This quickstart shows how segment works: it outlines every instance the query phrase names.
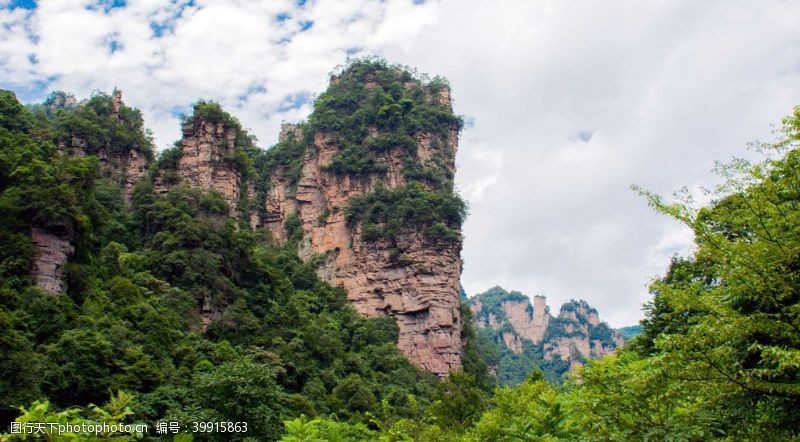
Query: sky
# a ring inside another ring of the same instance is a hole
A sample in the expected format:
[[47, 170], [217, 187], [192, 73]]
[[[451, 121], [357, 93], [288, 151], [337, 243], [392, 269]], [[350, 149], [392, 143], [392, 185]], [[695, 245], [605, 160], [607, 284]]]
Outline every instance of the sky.
[[51, 90], [65, 90], [81, 98], [118, 87], [128, 104], [141, 109], [160, 149], [179, 138], [178, 116], [200, 98], [218, 101], [256, 135], [265, 149], [275, 143], [281, 122], [297, 122], [309, 115], [314, 97], [325, 89], [330, 71], [350, 58], [375, 55], [450, 79], [455, 111], [466, 119], [457, 157], [457, 189], [470, 205], [465, 228], [463, 286], [471, 296], [496, 285], [528, 294], [545, 294], [553, 311], [570, 298], [588, 300], [613, 327], [634, 324], [641, 318], [649, 281], [663, 274], [672, 256], [692, 252], [691, 231], [654, 211], [630, 188], [632, 184], [667, 196], [685, 185], [694, 193], [717, 182], [711, 171], [715, 161], [755, 155], [746, 149], [749, 142], [774, 140], [774, 130], [800, 101], [800, 3], [787, 1], [687, 0], [658, 1], [482, 0], [292, 1], [0, 0], [0, 88], [13, 89], [24, 103], [41, 102]]

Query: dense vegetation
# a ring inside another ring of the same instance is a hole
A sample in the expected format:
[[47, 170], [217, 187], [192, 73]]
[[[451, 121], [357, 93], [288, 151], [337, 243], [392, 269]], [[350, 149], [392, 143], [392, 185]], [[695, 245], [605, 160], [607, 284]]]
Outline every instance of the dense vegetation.
[[[370, 427], [375, 419], [389, 421], [412, 417], [431, 403], [437, 391], [436, 377], [412, 367], [396, 348], [397, 326], [391, 318], [366, 320], [349, 307], [344, 292], [319, 281], [312, 266], [299, 260], [295, 252], [273, 245], [263, 234], [237, 227], [222, 196], [179, 185], [164, 195], [154, 193], [150, 179], [139, 183], [128, 208], [115, 181], [100, 177], [97, 157], [75, 157], [59, 153], [55, 146], [62, 135], [61, 122], [90, 120], [147, 137], [140, 125], [114, 120], [109, 107], [85, 107], [109, 97], [98, 94], [80, 105], [50, 115], [21, 107], [11, 92], [1, 92], [0, 97], [0, 292], [0, 398], [3, 426], [19, 412], [17, 406], [33, 403], [21, 418], [100, 420], [104, 413], [118, 413], [121, 421], [154, 423], [161, 420], [249, 421], [248, 438], [274, 441], [285, 431], [281, 421], [299, 416], [324, 416]], [[76, 249], [67, 269], [68, 292], [62, 295], [47, 294], [33, 285], [29, 272], [34, 248], [28, 232], [32, 225], [70, 236]], [[194, 112], [230, 119], [213, 104], [200, 102]], [[202, 334], [200, 312], [219, 316]], [[122, 138], [96, 137], [103, 146]], [[86, 145], [89, 153], [95, 152], [94, 139]], [[88, 405], [108, 402], [104, 409]]]
[[364, 239], [369, 241], [379, 239], [392, 240], [404, 228], [422, 226], [425, 238], [436, 243], [450, 243], [460, 241], [460, 227], [466, 215], [466, 204], [450, 190], [444, 191], [428, 191], [419, 183], [413, 182], [407, 185], [390, 191], [379, 184], [374, 192], [353, 198], [346, 209], [345, 215], [348, 222], [352, 225], [360, 222]]
[[[397, 149], [403, 152], [408, 164], [413, 164], [417, 145], [414, 138], [420, 131], [438, 135], [434, 142], [441, 151], [441, 138], [446, 138], [451, 130], [459, 131], [463, 123], [448, 107], [434, 101], [434, 97], [440, 89], [448, 87], [446, 81], [437, 78], [430, 82], [417, 78], [408, 70], [398, 66], [389, 66], [382, 60], [361, 60], [351, 64], [335, 77], [331, 85], [315, 102], [315, 109], [309, 119], [309, 128], [312, 132], [330, 134], [343, 149], [335, 155], [327, 169], [334, 173], [362, 176], [387, 172], [386, 165], [378, 161], [378, 157], [392, 149]], [[409, 170], [405, 172], [421, 174], [438, 184], [444, 184], [446, 171], [440, 166], [436, 171]]]

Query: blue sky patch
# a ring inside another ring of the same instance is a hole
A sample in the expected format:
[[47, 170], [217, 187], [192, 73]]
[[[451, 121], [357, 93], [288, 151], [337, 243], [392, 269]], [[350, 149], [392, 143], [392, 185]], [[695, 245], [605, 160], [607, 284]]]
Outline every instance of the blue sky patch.
[[57, 76], [50, 76], [43, 80], [36, 80], [27, 86], [15, 85], [12, 87], [0, 81], [0, 89], [6, 89], [13, 90], [20, 102], [25, 103], [39, 103], [43, 102], [49, 90], [50, 84], [57, 79]]
[[297, 109], [301, 108], [305, 104], [309, 103], [311, 96], [307, 93], [296, 94], [287, 96], [282, 104], [278, 107], [277, 112], [286, 112]]
[[119, 8], [124, 8], [127, 4], [125, 0], [102, 0], [93, 4], [87, 5], [86, 8], [88, 10], [95, 10], [102, 9], [107, 15], [112, 9]]
[[300, 21], [300, 26], [301, 32], [309, 29], [312, 28], [312, 27], [314, 23], [313, 21], [302, 21], [301, 23]]
[[118, 40], [113, 39], [109, 42], [108, 47], [111, 54], [112, 54], [116, 52], [121, 49], [122, 49], [122, 44], [117, 41]]
[[247, 101], [250, 95], [261, 93], [265, 93], [267, 89], [263, 84], [254, 84], [249, 86], [245, 92], [237, 96], [237, 100], [241, 102], [243, 101]]
[[155, 22], [150, 22], [149, 25], [153, 33], [153, 37], [159, 37], [163, 36], [167, 32], [172, 31], [172, 26], [168, 24], [164, 24]]
[[37, 4], [35, 0], [12, 0], [7, 8], [12, 10], [18, 8], [31, 10], [36, 8]]

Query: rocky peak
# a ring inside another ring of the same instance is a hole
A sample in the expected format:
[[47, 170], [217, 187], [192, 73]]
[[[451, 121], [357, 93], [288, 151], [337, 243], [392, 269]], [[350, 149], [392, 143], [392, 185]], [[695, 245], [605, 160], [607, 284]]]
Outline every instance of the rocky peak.
[[[533, 305], [527, 296], [515, 291], [508, 292], [500, 287], [494, 287], [485, 292], [474, 296], [469, 301], [478, 328], [495, 330], [492, 334], [496, 343], [503, 346], [513, 353], [522, 355], [529, 351], [534, 351], [527, 357], [535, 359], [535, 354], [541, 354], [544, 359], [543, 363], [553, 363], [560, 361], [570, 367], [581, 365], [585, 359], [599, 358], [612, 353], [623, 344], [622, 337], [600, 320], [597, 310], [584, 301], [570, 301], [562, 305], [556, 318], [551, 315], [544, 296], [539, 295], [533, 296]], [[526, 347], [525, 341], [531, 346]]]
[[581, 365], [583, 359], [598, 358], [614, 353], [617, 348], [623, 345], [622, 337], [605, 323], [600, 321], [598, 311], [582, 300], [577, 301], [572, 300], [562, 305], [559, 315], [553, 322], [553, 327], [549, 332], [553, 336], [545, 346], [545, 358], [552, 358], [557, 356], [563, 360], [570, 361], [571, 366]]
[[[71, 120], [66, 120], [67, 133], [58, 139], [58, 149], [63, 153], [75, 156], [95, 155], [99, 160], [101, 175], [117, 182], [122, 188], [124, 200], [129, 203], [135, 186], [146, 174], [153, 154], [151, 142], [144, 133], [143, 123], [138, 110], [128, 108], [130, 115], [135, 115], [134, 121], [127, 121], [123, 116], [123, 112], [126, 107], [122, 99], [122, 91], [115, 88], [112, 96], [98, 94], [76, 106], [74, 96], [62, 93], [52, 93], [44, 105], [48, 112], [63, 109], [73, 112], [73, 118], [86, 120], [105, 129], [108, 135], [103, 137], [88, 136], [80, 126], [72, 128], [70, 124]], [[117, 133], [124, 133], [125, 137], [117, 137]]]
[[[318, 273], [324, 280], [344, 287], [357, 310], [367, 316], [393, 316], [399, 325], [398, 347], [418, 366], [441, 376], [459, 367], [461, 357], [459, 283], [461, 270], [459, 225], [445, 221], [426, 225], [380, 217], [368, 207], [389, 207], [402, 205], [406, 195], [451, 195], [460, 121], [453, 117], [449, 101], [431, 104], [429, 87], [406, 72], [365, 63], [354, 65], [332, 79], [328, 91], [320, 96], [315, 111], [304, 126], [283, 125], [275, 156], [294, 148], [300, 168], [294, 169], [285, 163], [277, 166], [271, 174], [264, 204], [264, 224], [279, 241], [288, 242], [295, 234], [300, 256], [304, 259], [325, 257]], [[351, 93], [371, 123], [353, 119], [353, 109], [338, 108], [339, 98]], [[358, 201], [365, 212], [376, 214], [361, 219], [353, 208]], [[422, 117], [427, 113], [439, 115], [440, 121]], [[384, 103], [371, 109], [374, 102]]]
[[280, 130], [279, 137], [279, 142], [282, 142], [292, 138], [300, 140], [302, 136], [302, 125], [299, 124], [283, 123]]
[[239, 144], [244, 140], [249, 140], [236, 119], [225, 113], [217, 103], [209, 102], [200, 102], [195, 105], [194, 114], [182, 124], [182, 137], [176, 146], [177, 161], [172, 166], [174, 170], [160, 169], [155, 179], [154, 187], [157, 192], [164, 193], [176, 184], [183, 184], [219, 193], [227, 203], [233, 216], [238, 219], [245, 217], [249, 222], [252, 214], [246, 212], [248, 208], [241, 205], [243, 200], [254, 195], [253, 184], [245, 180], [246, 174], [241, 160]]
[[[534, 297], [534, 304], [532, 305], [528, 297], [517, 291], [508, 292], [500, 287], [495, 287], [472, 298], [469, 304], [479, 326], [492, 328], [498, 330], [506, 325], [510, 327], [515, 335], [534, 344], [540, 343], [543, 339], [549, 323], [550, 317], [545, 297], [538, 295]], [[517, 353], [521, 352], [521, 344], [514, 347], [509, 347]]]
[[55, 116], [56, 112], [60, 109], [67, 109], [65, 110], [73, 109], [78, 106], [78, 102], [74, 95], [66, 93], [62, 91], [55, 91], [50, 94], [44, 102], [43, 105], [46, 115], [51, 118]]
[[122, 95], [122, 91], [115, 88], [112, 94], [111, 101], [111, 116], [120, 124], [123, 120], [120, 113], [123, 105]]

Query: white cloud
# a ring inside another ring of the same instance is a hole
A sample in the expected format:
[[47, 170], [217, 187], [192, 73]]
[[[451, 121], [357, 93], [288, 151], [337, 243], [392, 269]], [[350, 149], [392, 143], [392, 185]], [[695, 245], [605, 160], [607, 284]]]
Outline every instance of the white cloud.
[[218, 100], [258, 136], [265, 148], [275, 141], [280, 122], [302, 120], [310, 110], [309, 104], [286, 106], [295, 97], [310, 97], [326, 88], [328, 72], [350, 54], [378, 54], [433, 74], [443, 74], [451, 80], [456, 110], [473, 122], [463, 134], [459, 156], [458, 187], [472, 204], [466, 228], [464, 287], [472, 294], [497, 284], [528, 293], [546, 293], [554, 308], [569, 298], [584, 298], [598, 307], [602, 316], [617, 326], [636, 322], [649, 278], [662, 273], [672, 253], [686, 251], [692, 237], [674, 222], [652, 212], [629, 187], [633, 183], [666, 195], [685, 184], [712, 186], [712, 160], [743, 154], [744, 143], [756, 139], [769, 139], [769, 129], [800, 100], [800, 5], [788, 2], [705, 1], [592, 3], [568, 1], [429, 1], [419, 6], [408, 0], [380, 2], [354, 0], [310, 2], [302, 7], [291, 1], [259, 2], [229, 0], [199, 1], [196, 6], [151, 0], [128, 0], [126, 8], [85, 8], [86, 1], [43, 0], [36, 11], [0, 9], [0, 86], [35, 92], [49, 78], [51, 87], [85, 96], [95, 89], [123, 88], [128, 102], [141, 108], [161, 147], [171, 143], [179, 134], [176, 111], [188, 111], [191, 103], [200, 97]]
[[[451, 79], [458, 111], [475, 119], [461, 142], [459, 188], [469, 189], [491, 183], [482, 194], [471, 192], [471, 215], [466, 224], [464, 285], [471, 295], [498, 283], [530, 294], [545, 293], [556, 309], [565, 299], [583, 297], [599, 308], [601, 315], [617, 326], [633, 323], [640, 317], [639, 305], [648, 298], [646, 286], [653, 276], [662, 274], [672, 254], [687, 251], [692, 237], [677, 223], [652, 212], [629, 187], [633, 183], [666, 195], [686, 184], [710, 186], [713, 161], [743, 154], [746, 141], [770, 138], [770, 127], [800, 102], [800, 6], [784, 2], [648, 2], [589, 3], [552, 1], [530, 2], [461, 2], [444, 4], [437, 24], [422, 31], [408, 49], [390, 51], [392, 57], [432, 72], [443, 73]], [[488, 149], [501, 161], [499, 171], [471, 159]], [[576, 133], [591, 132], [588, 142], [582, 142]]]

